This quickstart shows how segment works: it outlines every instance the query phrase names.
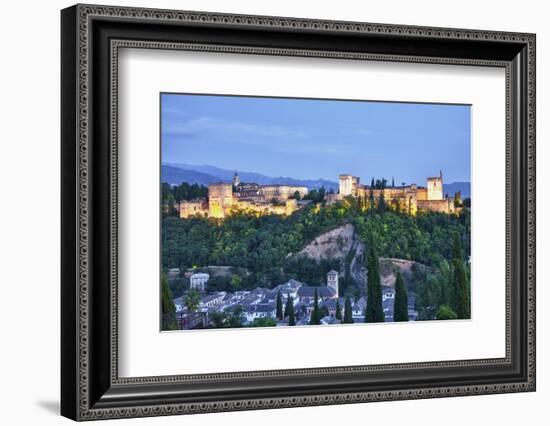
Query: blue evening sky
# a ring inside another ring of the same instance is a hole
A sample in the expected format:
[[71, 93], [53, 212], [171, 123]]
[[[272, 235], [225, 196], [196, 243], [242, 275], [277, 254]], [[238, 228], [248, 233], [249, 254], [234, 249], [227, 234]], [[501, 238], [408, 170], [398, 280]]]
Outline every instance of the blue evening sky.
[[172, 94], [161, 94], [161, 111], [162, 163], [204, 164], [237, 171], [255, 172], [270, 176], [285, 176], [302, 179], [322, 178], [337, 181], [339, 174], [348, 173], [359, 176], [364, 183], [370, 183], [371, 178], [395, 178], [396, 185], [402, 182], [424, 184], [426, 176], [436, 176], [442, 169], [445, 182], [470, 181], [470, 106], [460, 105], [313, 100]]

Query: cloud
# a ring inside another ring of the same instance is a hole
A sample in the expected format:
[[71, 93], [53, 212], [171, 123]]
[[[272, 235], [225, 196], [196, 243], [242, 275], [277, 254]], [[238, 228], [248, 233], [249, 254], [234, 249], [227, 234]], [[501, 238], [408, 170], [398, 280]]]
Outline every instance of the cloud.
[[307, 129], [288, 127], [277, 125], [262, 125], [238, 121], [225, 120], [209, 117], [201, 117], [186, 121], [163, 120], [163, 134], [177, 138], [202, 137], [211, 139], [214, 138], [239, 140], [240, 142], [259, 143], [268, 139], [286, 140], [307, 139], [312, 136], [312, 129]]
[[211, 145], [221, 142], [229, 142], [235, 147], [245, 147], [265, 150], [266, 155], [270, 153], [288, 155], [293, 154], [319, 158], [332, 157], [346, 158], [363, 154], [363, 149], [356, 143], [358, 137], [371, 137], [378, 132], [363, 128], [342, 128], [334, 134], [327, 134], [326, 130], [318, 128], [269, 124], [260, 124], [237, 120], [229, 120], [206, 116], [190, 119], [163, 119], [163, 137], [171, 139], [167, 143], [176, 145], [191, 140], [195, 141], [199, 140]]

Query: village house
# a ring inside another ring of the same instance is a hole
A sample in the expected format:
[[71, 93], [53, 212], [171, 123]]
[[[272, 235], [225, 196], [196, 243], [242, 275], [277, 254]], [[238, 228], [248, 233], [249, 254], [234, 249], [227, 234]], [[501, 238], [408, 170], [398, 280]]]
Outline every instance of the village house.
[[210, 275], [206, 273], [196, 273], [190, 276], [190, 287], [191, 289], [195, 289], [202, 292], [206, 291], [206, 286], [208, 281], [210, 277]]

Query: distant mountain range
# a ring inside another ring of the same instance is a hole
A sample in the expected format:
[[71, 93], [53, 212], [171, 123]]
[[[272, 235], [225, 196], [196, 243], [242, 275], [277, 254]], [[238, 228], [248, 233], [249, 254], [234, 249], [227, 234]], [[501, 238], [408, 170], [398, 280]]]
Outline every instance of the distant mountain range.
[[161, 171], [162, 181], [173, 185], [177, 185], [183, 182], [191, 184], [197, 184], [206, 186], [211, 183], [220, 182], [220, 180], [226, 180], [209, 174], [187, 169], [182, 169], [182, 168], [169, 165], [162, 165]]
[[471, 195], [470, 182], [452, 182], [454, 183], [443, 184], [444, 193], [450, 196], [454, 196], [455, 192], [460, 192], [463, 199], [466, 198], [470, 198]]
[[[192, 184], [206, 185], [217, 182], [231, 182], [235, 171], [233, 170], [228, 170], [208, 165], [201, 165], [175, 164], [163, 164], [161, 168], [162, 181], [174, 185], [184, 182]], [[324, 186], [327, 190], [332, 189], [338, 192], [338, 183], [324, 179], [308, 180], [304, 180], [287, 177], [272, 177], [252, 172], [237, 171], [242, 182], [253, 182], [261, 185], [282, 184], [304, 186], [310, 189], [318, 189]], [[470, 197], [470, 182], [454, 182], [452, 183], [444, 184], [444, 193], [453, 196], [456, 192], [460, 191], [464, 199]]]
[[[182, 182], [195, 183], [205, 185], [215, 182], [231, 182], [234, 174], [236, 170], [228, 170], [219, 168], [214, 166], [204, 165], [170, 164], [163, 164], [161, 172], [162, 174], [162, 181], [171, 184], [178, 184]], [[323, 186], [327, 189], [338, 190], [338, 183], [324, 179], [308, 180], [304, 180], [287, 177], [272, 177], [252, 172], [245, 172], [237, 169], [241, 182], [253, 182], [261, 185], [284, 184], [289, 185], [304, 186], [310, 189], [318, 189]]]

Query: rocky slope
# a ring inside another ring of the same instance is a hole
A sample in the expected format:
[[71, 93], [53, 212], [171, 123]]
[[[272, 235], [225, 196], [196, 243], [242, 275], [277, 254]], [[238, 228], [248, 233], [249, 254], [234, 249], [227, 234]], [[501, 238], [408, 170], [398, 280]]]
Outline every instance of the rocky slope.
[[297, 256], [306, 256], [318, 261], [322, 259], [338, 259], [340, 262], [340, 272], [344, 277], [347, 269], [346, 262], [349, 262], [349, 270], [352, 277], [357, 284], [364, 284], [366, 270], [363, 266], [363, 257], [365, 253], [365, 246], [358, 236], [352, 224], [346, 224], [342, 226], [320, 235], [299, 252]]
[[415, 291], [415, 287], [413, 281], [413, 267], [415, 266], [421, 270], [429, 272], [430, 268], [420, 263], [410, 260], [391, 258], [380, 258], [379, 261], [382, 286], [394, 288], [395, 286], [396, 276], [398, 271], [400, 272], [409, 291]]
[[[340, 274], [344, 278], [347, 268], [346, 262], [349, 262], [349, 269], [351, 276], [356, 284], [360, 287], [366, 285], [366, 269], [363, 265], [363, 260], [366, 253], [366, 249], [365, 244], [361, 241], [352, 224], [347, 224], [320, 235], [299, 252], [297, 256], [306, 256], [319, 262], [321, 259], [338, 259], [340, 262]], [[428, 267], [420, 263], [409, 260], [382, 257], [380, 260], [380, 273], [383, 287], [394, 287], [396, 278], [397, 271], [400, 272], [409, 290], [414, 292], [414, 286], [412, 281], [413, 275], [413, 266], [415, 265], [422, 270], [428, 270]]]

